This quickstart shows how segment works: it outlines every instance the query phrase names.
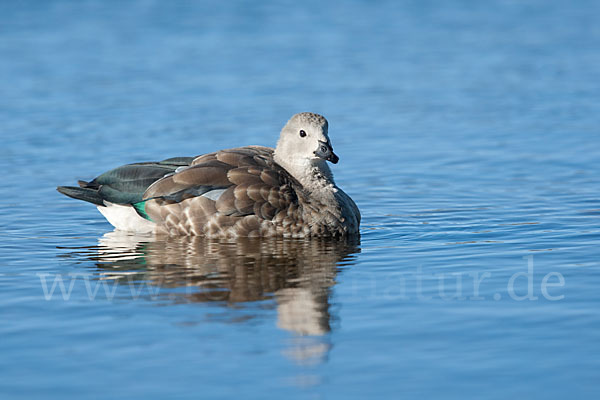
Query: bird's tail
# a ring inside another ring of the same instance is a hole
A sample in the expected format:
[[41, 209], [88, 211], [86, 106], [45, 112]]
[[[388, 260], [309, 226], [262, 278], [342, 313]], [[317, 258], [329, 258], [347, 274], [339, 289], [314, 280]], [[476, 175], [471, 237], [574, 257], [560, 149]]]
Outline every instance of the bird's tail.
[[77, 187], [69, 186], [58, 186], [57, 188], [58, 192], [75, 199], [81, 200], [95, 204], [101, 206], [105, 205], [101, 196], [96, 188]]

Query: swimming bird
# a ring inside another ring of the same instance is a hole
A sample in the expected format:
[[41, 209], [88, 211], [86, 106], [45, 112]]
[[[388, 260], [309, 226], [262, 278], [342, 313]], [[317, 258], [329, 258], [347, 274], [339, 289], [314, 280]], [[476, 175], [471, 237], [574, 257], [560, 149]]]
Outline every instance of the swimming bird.
[[104, 216], [116, 229], [140, 233], [167, 234], [173, 236], [191, 235], [215, 238], [238, 237], [298, 237], [327, 236], [342, 237], [358, 235], [361, 216], [358, 208], [352, 199], [337, 186], [327, 162], [337, 163], [339, 159], [333, 150], [328, 133], [328, 122], [322, 115], [305, 112], [294, 115], [283, 127], [275, 149], [261, 146], [250, 146], [227, 149], [195, 157], [176, 157], [157, 162], [147, 162], [128, 164], [109, 171], [90, 181], [79, 181], [79, 186], [58, 186], [57, 191], [70, 197], [93, 203]]

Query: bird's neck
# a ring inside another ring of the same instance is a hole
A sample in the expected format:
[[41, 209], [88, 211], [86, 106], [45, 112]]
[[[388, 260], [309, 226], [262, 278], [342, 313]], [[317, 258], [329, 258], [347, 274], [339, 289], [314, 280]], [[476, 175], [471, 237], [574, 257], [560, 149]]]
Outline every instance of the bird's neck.
[[332, 173], [325, 160], [294, 159], [281, 159], [275, 154], [275, 161], [280, 165], [297, 180], [301, 183], [304, 188], [311, 192], [335, 191], [336, 188]]

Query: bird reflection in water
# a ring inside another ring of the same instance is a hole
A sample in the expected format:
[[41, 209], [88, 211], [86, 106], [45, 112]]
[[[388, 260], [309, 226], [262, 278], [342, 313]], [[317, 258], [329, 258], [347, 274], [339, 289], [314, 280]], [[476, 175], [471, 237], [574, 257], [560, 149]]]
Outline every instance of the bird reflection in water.
[[71, 255], [87, 253], [86, 258], [94, 260], [99, 270], [100, 279], [110, 279], [126, 285], [148, 286], [155, 299], [177, 302], [212, 302], [227, 307], [270, 299], [277, 310], [277, 327], [295, 333], [284, 353], [299, 363], [319, 363], [327, 354], [331, 344], [323, 337], [331, 330], [332, 320], [336, 320], [330, 309], [330, 292], [340, 267], [353, 264], [356, 254], [360, 252], [358, 239], [260, 239], [240, 238], [232, 240], [217, 240], [198, 237], [160, 238], [137, 236], [114, 230], [100, 238], [94, 254], [74, 248]]

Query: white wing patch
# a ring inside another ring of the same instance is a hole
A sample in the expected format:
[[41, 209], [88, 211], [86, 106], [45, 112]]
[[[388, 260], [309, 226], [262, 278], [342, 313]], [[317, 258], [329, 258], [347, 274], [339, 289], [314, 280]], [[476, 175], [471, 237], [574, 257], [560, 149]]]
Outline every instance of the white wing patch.
[[202, 196], [208, 198], [212, 200], [217, 201], [219, 198], [227, 189], [215, 189], [202, 194]]

